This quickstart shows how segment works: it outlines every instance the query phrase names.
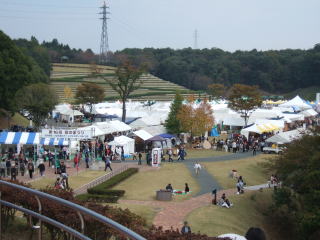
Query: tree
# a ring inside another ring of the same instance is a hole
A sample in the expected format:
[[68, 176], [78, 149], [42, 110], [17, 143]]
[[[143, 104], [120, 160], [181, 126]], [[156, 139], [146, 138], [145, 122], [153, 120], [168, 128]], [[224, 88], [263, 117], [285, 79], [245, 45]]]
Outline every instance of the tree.
[[118, 93], [122, 101], [122, 121], [125, 122], [126, 118], [126, 102], [132, 92], [140, 88], [143, 82], [141, 78], [140, 78], [144, 71], [142, 68], [137, 68], [133, 66], [128, 62], [125, 62], [125, 63], [117, 68], [115, 73], [116, 77], [114, 80], [105, 79], [112, 89]]
[[309, 135], [305, 135], [301, 138], [290, 143], [284, 153], [271, 160], [271, 168], [282, 183], [282, 188], [275, 191], [273, 196], [274, 202], [274, 211], [273, 216], [276, 216], [279, 223], [287, 224], [286, 229], [294, 230], [293, 234], [299, 239], [319, 239], [320, 233], [320, 163], [319, 159], [320, 153], [320, 128], [316, 127]]
[[100, 74], [102, 74], [100, 73], [104, 70], [98, 66], [95, 62], [91, 62], [89, 66], [90, 70], [90, 76], [94, 77]]
[[76, 94], [75, 96], [76, 102], [80, 104], [84, 104], [89, 105], [90, 109], [90, 114], [92, 111], [92, 105], [103, 101], [105, 97], [105, 93], [104, 88], [94, 83], [81, 83], [77, 88]]
[[177, 118], [181, 124], [181, 128], [183, 132], [188, 132], [193, 136], [198, 135], [198, 136], [203, 134], [207, 131], [211, 130], [214, 124], [214, 120], [213, 113], [211, 106], [206, 102], [202, 102], [199, 106], [195, 108], [190, 104], [183, 105], [181, 109], [179, 111], [177, 115]]
[[216, 84], [212, 84], [208, 85], [208, 93], [213, 96], [214, 99], [220, 99], [224, 97], [225, 97], [226, 88], [223, 84], [215, 83]]
[[55, 106], [58, 102], [57, 97], [48, 85], [41, 83], [33, 84], [22, 88], [22, 89], [18, 90], [15, 97], [15, 101], [17, 105], [19, 110], [24, 110], [28, 112], [35, 125], [36, 128], [39, 128], [44, 121], [48, 116], [49, 113], [53, 110]]
[[71, 103], [72, 102], [73, 94], [72, 90], [69, 86], [65, 86], [64, 89], [64, 96], [66, 100], [67, 98], [68, 103]]
[[14, 43], [10, 38], [1, 31], [0, 32], [0, 78], [1, 82], [0, 87], [0, 108], [4, 109], [8, 111], [14, 111], [14, 98], [17, 91], [21, 88], [32, 83], [43, 82], [45, 83], [48, 82], [48, 78], [44, 72], [31, 57], [25, 55]]
[[245, 126], [247, 126], [248, 119], [250, 115], [257, 107], [261, 106], [262, 102], [262, 97], [261, 99], [260, 93], [257, 86], [250, 86], [242, 84], [234, 84], [231, 89], [231, 92], [228, 98], [229, 103], [228, 106], [232, 109], [242, 114], [241, 117], [243, 117], [245, 121]]
[[183, 104], [182, 105], [183, 99], [183, 97], [178, 91], [175, 95], [175, 97], [170, 107], [170, 111], [164, 125], [169, 133], [176, 134], [180, 133], [181, 131], [181, 124], [179, 120], [177, 119], [177, 115], [181, 108]]

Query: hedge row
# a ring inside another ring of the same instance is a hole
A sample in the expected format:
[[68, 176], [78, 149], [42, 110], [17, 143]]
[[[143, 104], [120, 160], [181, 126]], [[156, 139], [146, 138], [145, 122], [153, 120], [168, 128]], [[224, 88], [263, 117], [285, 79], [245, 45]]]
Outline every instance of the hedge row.
[[81, 201], [88, 201], [103, 202], [116, 203], [118, 199], [124, 195], [126, 191], [122, 190], [114, 190], [109, 188], [111, 188], [117, 184], [121, 182], [138, 172], [138, 168], [130, 168], [125, 171], [96, 186], [87, 190], [88, 193], [79, 195], [76, 198]]

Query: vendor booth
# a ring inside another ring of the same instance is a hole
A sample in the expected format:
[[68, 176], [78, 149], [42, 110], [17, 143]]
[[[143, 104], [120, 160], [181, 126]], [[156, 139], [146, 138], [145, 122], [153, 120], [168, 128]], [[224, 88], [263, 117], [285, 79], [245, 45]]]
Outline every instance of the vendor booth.
[[121, 153], [121, 149], [123, 148], [124, 152], [124, 157], [128, 157], [134, 153], [135, 151], [135, 146], [134, 139], [124, 136], [118, 136], [120, 137], [115, 137], [113, 141], [108, 143], [108, 145], [112, 146], [111, 148], [113, 152], [117, 151], [117, 153]]

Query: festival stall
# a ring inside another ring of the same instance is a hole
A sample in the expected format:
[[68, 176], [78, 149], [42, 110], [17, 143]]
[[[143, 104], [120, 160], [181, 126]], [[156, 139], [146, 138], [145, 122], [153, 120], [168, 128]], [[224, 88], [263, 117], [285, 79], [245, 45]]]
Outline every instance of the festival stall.
[[118, 136], [120, 137], [115, 137], [114, 140], [108, 143], [109, 146], [113, 146], [111, 148], [114, 153], [116, 149], [117, 154], [118, 153], [121, 153], [121, 148], [123, 148], [124, 152], [124, 157], [128, 157], [134, 153], [135, 151], [135, 143], [134, 139], [124, 136]]
[[267, 139], [266, 142], [281, 144], [284, 144], [289, 143], [294, 140], [301, 137], [302, 135], [302, 130], [296, 129], [295, 130], [284, 132], [279, 133]]
[[301, 98], [297, 95], [296, 97], [290, 100], [285, 103], [279, 105], [279, 107], [292, 107], [299, 108], [299, 110], [303, 110], [310, 109], [313, 107], [308, 104]]

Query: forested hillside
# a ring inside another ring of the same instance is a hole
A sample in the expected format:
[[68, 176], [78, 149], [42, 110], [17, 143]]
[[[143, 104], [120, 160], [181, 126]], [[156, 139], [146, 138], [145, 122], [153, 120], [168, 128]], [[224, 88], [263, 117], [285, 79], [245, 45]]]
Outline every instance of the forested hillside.
[[304, 88], [312, 86], [320, 85], [320, 44], [316, 44], [313, 49], [305, 50], [295, 50], [289, 49], [277, 51], [259, 51], [255, 50], [249, 51], [237, 51], [233, 53], [214, 48], [210, 49], [195, 50], [190, 48], [178, 50], [174, 50], [169, 48], [163, 49], [155, 49], [151, 48], [139, 49], [126, 49], [114, 53], [113, 60], [116, 65], [118, 60], [129, 59], [137, 65], [146, 63], [151, 73], [161, 78], [184, 86], [195, 90], [206, 89], [209, 83], [221, 83], [227, 86], [237, 83], [252, 85], [258, 85], [265, 91], [272, 93], [284, 93], [292, 91], [299, 88]]
[[45, 83], [49, 81], [49, 77], [45, 73], [42, 67], [40, 67], [34, 59], [23, 52], [23, 50], [18, 48], [14, 42], [6, 35], [0, 30], [0, 110], [3, 109], [9, 111], [14, 111], [15, 107], [14, 98], [16, 92], [21, 88], [29, 84], [41, 82]]

